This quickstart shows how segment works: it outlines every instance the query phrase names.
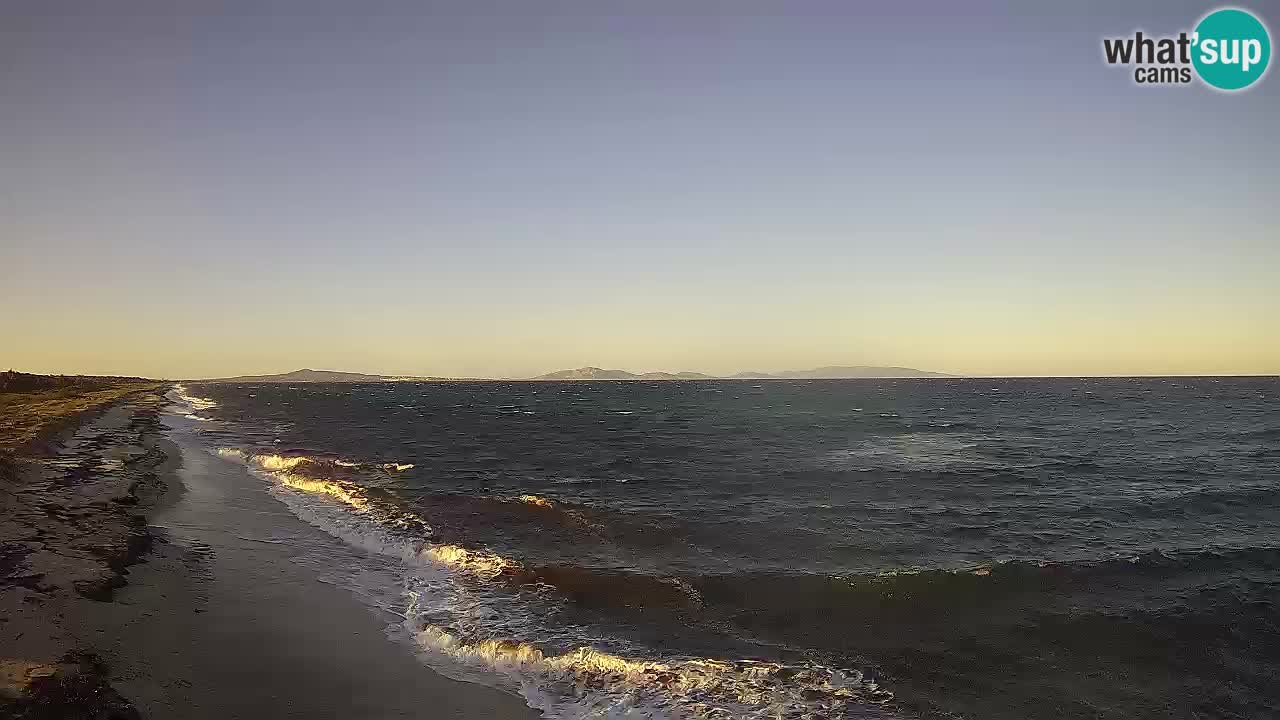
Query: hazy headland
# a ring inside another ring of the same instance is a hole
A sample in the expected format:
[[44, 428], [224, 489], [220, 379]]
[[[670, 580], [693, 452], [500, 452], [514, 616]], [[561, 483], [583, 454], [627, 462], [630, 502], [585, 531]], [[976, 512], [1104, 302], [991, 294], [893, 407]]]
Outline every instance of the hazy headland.
[[726, 375], [719, 375], [690, 371], [667, 372], [663, 371], [634, 372], [620, 369], [608, 369], [590, 366], [555, 371], [531, 377], [500, 378], [385, 375], [337, 371], [305, 369], [275, 374], [250, 375], [192, 380], [196, 382], [221, 383], [307, 383], [311, 382], [348, 383], [458, 381], [498, 381], [509, 382], [532, 381], [688, 381], [711, 380], [783, 380], [818, 379], [911, 378], [936, 378], [957, 377], [950, 374], [905, 367], [856, 365], [858, 366], [826, 366], [810, 369], [769, 372], [747, 371]]

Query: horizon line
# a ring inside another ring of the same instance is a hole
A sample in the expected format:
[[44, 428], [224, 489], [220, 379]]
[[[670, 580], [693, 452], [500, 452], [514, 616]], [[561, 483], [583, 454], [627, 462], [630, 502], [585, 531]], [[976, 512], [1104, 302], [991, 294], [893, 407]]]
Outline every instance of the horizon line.
[[[682, 378], [676, 377], [664, 379], [644, 378], [642, 374], [622, 370], [636, 376], [631, 378], [566, 378], [465, 376], [390, 374], [357, 371], [301, 369], [282, 372], [200, 377], [153, 377], [119, 374], [31, 372], [9, 368], [8, 372], [61, 377], [106, 378], [129, 378], [171, 383], [225, 381], [241, 377], [267, 377], [303, 371], [365, 375], [382, 379], [365, 381], [351, 381], [346, 384], [367, 384], [401, 382], [545, 382], [587, 383], [592, 382], [686, 382], [731, 381], [904, 380], [1041, 379], [1218, 378], [1280, 378], [1280, 371], [1273, 372], [1141, 373], [1080, 374], [1008, 374], [988, 373], [966, 374], [938, 371], [918, 371], [937, 374], [925, 375], [889, 375], [839, 378], [745, 377], [699, 373], [707, 376], [700, 378]], [[906, 367], [862, 365], [858, 366], [818, 366], [823, 367]], [[695, 371], [645, 371], [671, 374]], [[323, 383], [327, 381], [304, 381], [299, 382]], [[593, 366], [581, 366], [585, 368], [606, 369]], [[786, 370], [767, 374], [791, 372]], [[544, 375], [563, 371], [552, 371]]]

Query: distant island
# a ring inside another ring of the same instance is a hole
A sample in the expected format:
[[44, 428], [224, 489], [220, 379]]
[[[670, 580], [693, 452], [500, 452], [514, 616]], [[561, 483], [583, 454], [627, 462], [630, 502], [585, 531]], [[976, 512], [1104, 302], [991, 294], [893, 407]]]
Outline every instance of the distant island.
[[584, 367], [580, 368], [557, 371], [538, 376], [529, 379], [539, 381], [581, 381], [604, 380], [708, 380], [717, 378], [710, 375], [694, 372], [669, 373], [665, 372], [650, 372], [637, 374], [622, 370], [612, 370], [593, 367]]
[[694, 372], [665, 373], [661, 372], [633, 373], [623, 370], [588, 367], [558, 371], [531, 378], [536, 381], [579, 380], [687, 380], [750, 379], [832, 379], [957, 377], [949, 374], [903, 367], [858, 365], [860, 366], [827, 366], [805, 370], [784, 371], [772, 373], [747, 371], [727, 376], [717, 376]]
[[[729, 380], [859, 379], [874, 378], [935, 378], [958, 377], [949, 374], [903, 367], [858, 365], [860, 366], [826, 366], [812, 369], [775, 372], [741, 372], [727, 377], [689, 371], [633, 373], [625, 370], [588, 367], [556, 371], [530, 378], [502, 379], [508, 381], [662, 381]], [[459, 378], [424, 376], [394, 376], [323, 370], [303, 369], [279, 374], [250, 375], [197, 380], [208, 383], [367, 383], [400, 382], [434, 382], [456, 380], [498, 380], [494, 378]]]
[[197, 382], [218, 383], [369, 383], [392, 382], [419, 382], [448, 380], [452, 378], [407, 376], [391, 376], [335, 371], [303, 369], [279, 374], [250, 375], [220, 378], [202, 379]]

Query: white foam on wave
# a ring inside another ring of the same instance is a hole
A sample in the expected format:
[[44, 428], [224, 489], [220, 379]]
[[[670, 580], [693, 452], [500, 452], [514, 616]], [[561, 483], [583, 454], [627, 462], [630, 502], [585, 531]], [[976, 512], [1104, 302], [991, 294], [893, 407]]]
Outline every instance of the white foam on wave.
[[402, 472], [415, 468], [414, 463], [386, 462], [365, 462], [353, 461], [340, 458], [320, 457], [304, 455], [284, 455], [273, 453], [256, 453], [250, 454], [236, 448], [220, 448], [217, 452], [222, 455], [236, 458], [267, 471], [283, 471], [294, 470], [305, 464], [320, 466], [327, 465], [351, 469], [380, 469], [389, 472]]
[[[298, 471], [309, 463], [322, 463], [311, 456], [284, 456], [272, 453], [249, 453], [237, 448], [219, 448], [217, 454], [241, 461], [273, 483], [272, 491], [304, 519], [353, 545], [375, 553], [396, 557], [410, 565], [439, 567], [483, 578], [491, 578], [518, 567], [517, 563], [494, 553], [469, 549], [450, 544], [436, 544], [419, 537], [406, 537], [395, 529], [409, 525], [429, 533], [431, 527], [421, 518], [401, 510], [373, 504], [358, 484], [339, 479], [313, 477]], [[300, 502], [316, 495], [322, 495], [340, 502], [346, 510], [312, 502]], [[363, 464], [338, 461], [333, 463], [346, 467], [359, 467]], [[280, 492], [290, 489], [299, 493]]]
[[[517, 592], [501, 580], [523, 570], [519, 561], [485, 550], [429, 541], [430, 527], [420, 517], [406, 523], [407, 511], [373, 502], [356, 483], [304, 474], [311, 457], [248, 453], [236, 448], [222, 448], [217, 454], [240, 461], [271, 484], [270, 492], [287, 505], [296, 516], [355, 547], [401, 561], [402, 635], [413, 642], [424, 662], [447, 676], [521, 694], [530, 706], [557, 720], [614, 719], [655, 720], [741, 718], [751, 719], [844, 717], [852, 711], [860, 717], [890, 717], [882, 708], [893, 696], [857, 672], [814, 665], [786, 665], [756, 661], [697, 658], [662, 660], [646, 657], [646, 650], [617, 639], [602, 643], [597, 631], [564, 623], [546, 624], [562, 601], [546, 588], [524, 586]], [[553, 501], [533, 495], [519, 497], [518, 502], [541, 508], [556, 507]], [[414, 536], [396, 529], [411, 524], [425, 532]], [[551, 646], [574, 648], [560, 654], [542, 649]]]
[[204, 423], [214, 422], [214, 419], [197, 413], [217, 407], [217, 403], [210, 399], [192, 395], [186, 386], [180, 383], [174, 385], [165, 396], [179, 407], [174, 409], [174, 413], [188, 420]]
[[827, 452], [824, 458], [825, 463], [838, 465], [846, 469], [862, 472], [881, 470], [923, 470], [927, 471], [988, 466], [993, 462], [978, 451], [979, 445], [978, 439], [961, 433], [906, 433], [890, 436], [881, 436], [860, 441], [846, 448]]
[[842, 717], [855, 708], [861, 717], [890, 716], [879, 709], [894, 697], [858, 672], [815, 666], [793, 666], [757, 661], [730, 661], [696, 658], [668, 662], [629, 658], [583, 646], [563, 654], [549, 655], [531, 644], [503, 639], [466, 640], [440, 626], [418, 623], [415, 596], [406, 615], [406, 625], [421, 647], [465, 664], [483, 667], [512, 678], [532, 707], [542, 710], [546, 717], [567, 720], [593, 718], [661, 720], [683, 718], [742, 718], [751, 720]]
[[211, 399], [192, 395], [184, 384], [178, 383], [173, 386], [172, 394], [175, 394], [180, 401], [185, 403], [194, 411], [206, 410], [218, 407], [217, 403]]

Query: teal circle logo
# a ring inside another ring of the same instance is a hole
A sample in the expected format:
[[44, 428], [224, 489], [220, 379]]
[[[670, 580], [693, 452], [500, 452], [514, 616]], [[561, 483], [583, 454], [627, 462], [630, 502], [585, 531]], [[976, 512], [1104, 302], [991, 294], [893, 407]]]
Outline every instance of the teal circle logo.
[[1271, 51], [1270, 36], [1264, 24], [1248, 11], [1232, 8], [1215, 10], [1203, 18], [1195, 29], [1193, 37], [1192, 62], [1200, 78], [1209, 85], [1220, 90], [1231, 91], [1247, 88], [1261, 78], [1268, 67]]

